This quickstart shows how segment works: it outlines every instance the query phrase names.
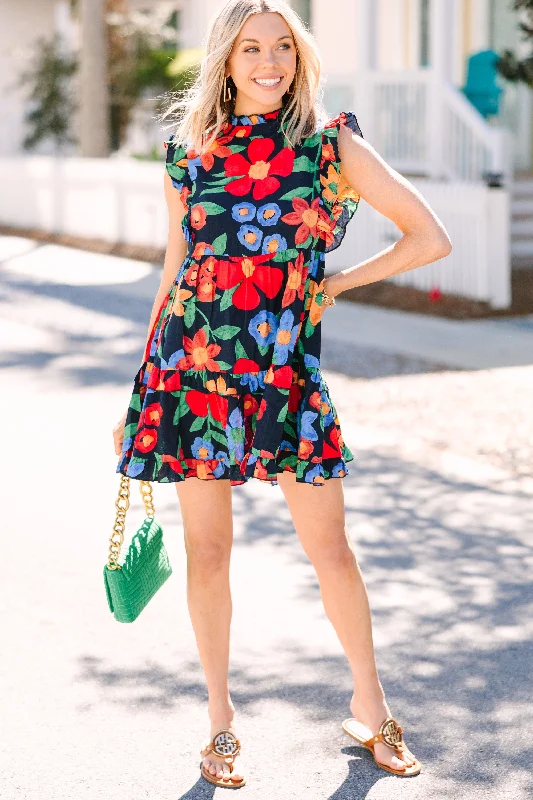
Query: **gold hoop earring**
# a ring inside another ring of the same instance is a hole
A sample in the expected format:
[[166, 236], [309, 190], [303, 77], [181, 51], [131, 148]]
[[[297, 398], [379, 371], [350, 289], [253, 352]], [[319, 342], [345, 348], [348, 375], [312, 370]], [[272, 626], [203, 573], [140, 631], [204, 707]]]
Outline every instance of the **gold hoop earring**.
[[231, 91], [231, 87], [227, 87], [226, 75], [224, 78], [224, 101], [226, 102], [231, 101], [232, 97]]
[[294, 81], [292, 82], [290, 86], [288, 90], [287, 89], [287, 94], [292, 95], [294, 94]]

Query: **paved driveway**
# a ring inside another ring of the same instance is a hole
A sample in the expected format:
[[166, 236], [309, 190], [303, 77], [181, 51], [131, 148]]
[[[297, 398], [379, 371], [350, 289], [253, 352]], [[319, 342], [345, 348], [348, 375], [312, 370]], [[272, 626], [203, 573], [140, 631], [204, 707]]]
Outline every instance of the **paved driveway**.
[[[530, 423], [532, 367], [475, 371], [439, 370], [439, 364], [357, 345], [343, 352], [339, 343], [324, 341], [324, 370], [347, 440], [356, 455], [344, 484], [348, 525], [370, 594], [378, 663], [391, 709], [404, 727], [407, 742], [424, 762], [424, 772], [412, 779], [399, 779], [376, 768], [369, 752], [356, 746], [341, 730], [351, 693], [349, 668], [323, 608], [314, 571], [299, 545], [279, 488], [256, 482], [234, 488], [235, 538], [231, 566], [234, 610], [231, 651], [231, 682], [249, 778], [240, 796], [263, 800], [416, 799], [525, 800], [533, 794], [530, 751], [532, 632], [531, 596], [533, 507], [527, 448], [518, 446]], [[119, 625], [107, 611], [102, 577], [118, 481], [111, 429], [124, 410], [141, 353], [158, 276], [147, 266], [71, 251], [29, 247], [12, 241], [5, 244], [0, 306], [2, 342], [3, 557], [0, 562], [2, 729], [0, 748], [0, 796], [9, 800], [198, 799], [224, 794], [199, 777], [199, 751], [208, 733], [205, 686], [186, 605], [182, 528], [174, 486], [154, 485], [154, 498], [175, 573], [133, 625]], [[143, 517], [133, 480], [130, 528]], [[514, 447], [511, 460], [503, 443], [506, 436]]]

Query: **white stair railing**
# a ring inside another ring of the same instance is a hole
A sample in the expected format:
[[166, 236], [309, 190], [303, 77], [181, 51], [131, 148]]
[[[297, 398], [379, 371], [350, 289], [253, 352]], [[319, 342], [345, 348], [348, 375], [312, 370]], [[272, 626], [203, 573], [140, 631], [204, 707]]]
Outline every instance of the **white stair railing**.
[[356, 84], [356, 104], [364, 134], [380, 153], [392, 166], [404, 173], [427, 176], [431, 178], [479, 182], [484, 180], [484, 173], [502, 173], [505, 186], [512, 181], [512, 141], [510, 132], [489, 123], [457, 88], [442, 82], [431, 69], [400, 71], [369, 71], [360, 77], [369, 83], [364, 89]]

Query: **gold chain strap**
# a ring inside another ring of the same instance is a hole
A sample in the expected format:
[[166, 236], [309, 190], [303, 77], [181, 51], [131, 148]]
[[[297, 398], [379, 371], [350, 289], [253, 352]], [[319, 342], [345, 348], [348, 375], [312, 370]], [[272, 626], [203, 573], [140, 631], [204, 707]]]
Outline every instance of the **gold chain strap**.
[[[116, 570], [121, 568], [118, 561], [121, 546], [124, 540], [125, 521], [126, 513], [129, 507], [130, 487], [130, 478], [122, 474], [121, 477], [117, 500], [115, 502], [116, 510], [116, 516], [112, 534], [110, 538], [109, 557], [107, 565], [108, 569]], [[155, 512], [153, 503], [152, 486], [148, 481], [140, 480], [140, 489], [147, 517], [154, 517]]]

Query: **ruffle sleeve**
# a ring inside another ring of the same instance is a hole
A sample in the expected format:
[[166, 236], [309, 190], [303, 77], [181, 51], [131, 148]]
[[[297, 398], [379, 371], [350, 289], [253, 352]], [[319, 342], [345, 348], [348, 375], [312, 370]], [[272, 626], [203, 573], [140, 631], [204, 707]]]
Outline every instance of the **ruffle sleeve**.
[[182, 145], [177, 145], [174, 140], [174, 133], [164, 143], [166, 150], [166, 169], [172, 180], [173, 186], [179, 190], [183, 205], [186, 206], [187, 202], [187, 197], [192, 193], [192, 181], [188, 165], [187, 148]]
[[326, 122], [322, 132], [322, 157], [320, 163], [320, 174], [321, 196], [325, 209], [331, 220], [331, 232], [326, 241], [325, 253], [329, 252], [339, 247], [344, 237], [346, 226], [353, 216], [358, 207], [360, 196], [346, 181], [341, 172], [341, 166], [338, 145], [338, 134], [342, 123], [363, 138], [363, 135], [355, 115], [351, 112], [341, 112], [338, 116]]

